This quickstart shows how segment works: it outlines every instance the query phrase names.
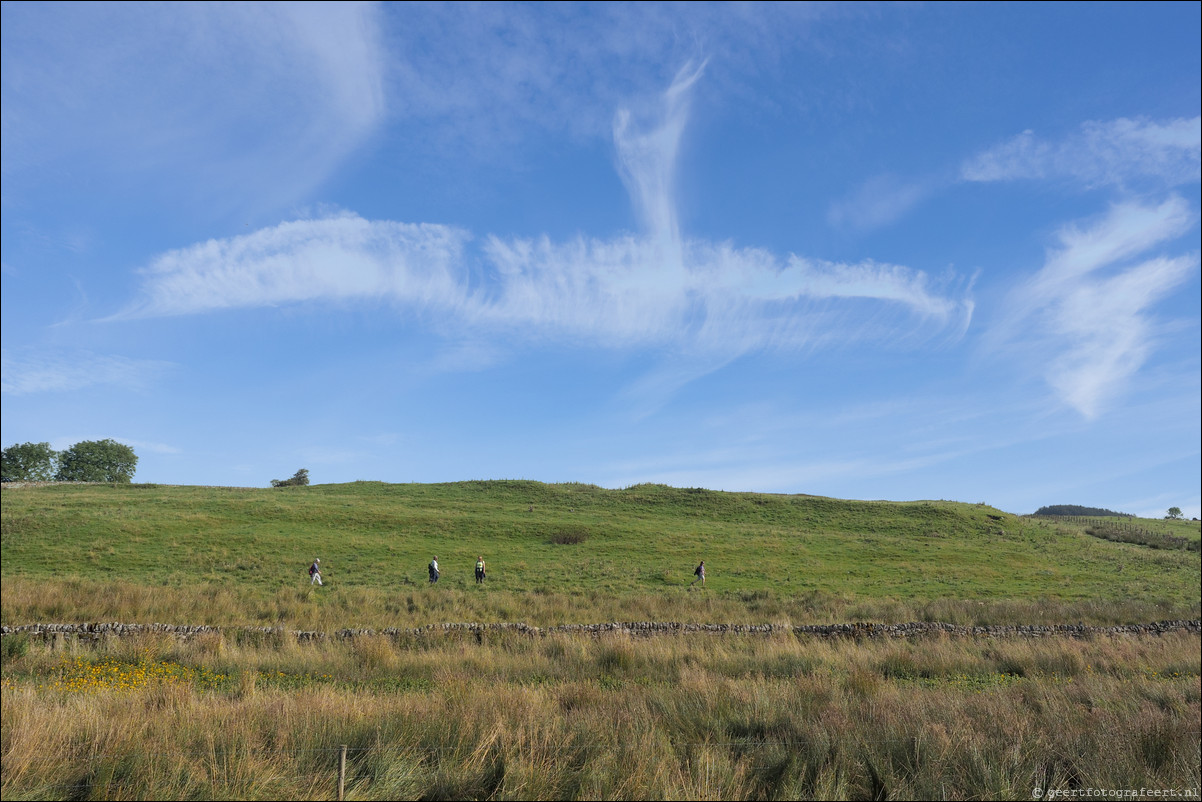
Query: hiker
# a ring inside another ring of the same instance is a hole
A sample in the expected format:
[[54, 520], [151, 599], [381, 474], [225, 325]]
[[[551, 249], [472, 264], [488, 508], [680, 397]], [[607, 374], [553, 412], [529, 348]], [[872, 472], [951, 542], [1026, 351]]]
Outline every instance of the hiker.
[[694, 570], [695, 580], [690, 584], [690, 588], [699, 581], [704, 585], [705, 583], [705, 567], [703, 559]]
[[481, 556], [478, 557], [475, 567], [475, 576], [477, 584], [482, 584], [486, 576], [486, 569], [485, 562]]
[[315, 584], [319, 586], [323, 585], [320, 570], [320, 559], [316, 558], [312, 565], [309, 568], [309, 574], [311, 578], [311, 585]]
[[440, 574], [437, 560], [437, 556], [434, 556], [428, 567], [429, 575], [429, 581], [432, 585], [438, 581]]

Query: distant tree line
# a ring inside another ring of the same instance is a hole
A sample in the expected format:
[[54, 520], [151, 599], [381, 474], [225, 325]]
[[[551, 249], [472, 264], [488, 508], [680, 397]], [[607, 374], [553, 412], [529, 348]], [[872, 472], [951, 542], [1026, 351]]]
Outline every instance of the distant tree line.
[[3, 450], [0, 462], [0, 478], [3, 482], [34, 481], [129, 483], [135, 472], [138, 458], [131, 447], [109, 439], [97, 441], [81, 441], [62, 451], [54, 451], [47, 442], [15, 444]]
[[1037, 515], [1058, 516], [1110, 517], [1123, 517], [1130, 518], [1135, 516], [1124, 513], [1112, 511], [1107, 509], [1087, 507], [1075, 505], [1051, 505], [1040, 508], [1033, 514]]

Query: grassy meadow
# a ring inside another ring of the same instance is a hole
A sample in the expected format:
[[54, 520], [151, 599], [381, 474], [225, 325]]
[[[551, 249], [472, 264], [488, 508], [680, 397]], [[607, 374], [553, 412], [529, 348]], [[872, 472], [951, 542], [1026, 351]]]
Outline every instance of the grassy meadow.
[[[1107, 541], [1086, 535], [1084, 526], [1023, 518], [980, 504], [945, 502], [858, 502], [816, 497], [719, 492], [648, 485], [610, 491], [591, 485], [492, 481], [431, 485], [391, 485], [371, 482], [276, 489], [64, 485], [3, 491], [3, 605], [0, 622], [117, 620], [128, 623], [275, 625], [313, 629], [416, 626], [447, 621], [523, 621], [535, 626], [620, 620], [826, 623], [835, 620], [952, 620], [963, 623], [1029, 623], [1047, 620], [1107, 624], [1199, 615], [1199, 553]], [[326, 587], [311, 589], [305, 569], [321, 556]], [[693, 567], [704, 558], [708, 569], [705, 589], [689, 589]], [[479, 588], [471, 575], [478, 554], [489, 563], [489, 580]], [[443, 577], [433, 589], [426, 582], [426, 564], [438, 555]], [[1198, 522], [1177, 522], [1178, 529], [1198, 538]]]
[[[347, 745], [346, 799], [503, 799], [1032, 799], [1034, 789], [1176, 789], [1163, 798], [1185, 798], [1202, 783], [1199, 637], [1196, 633], [1050, 638], [821, 639], [784, 634], [609, 635], [492, 633], [481, 641], [458, 632], [299, 643], [286, 629], [406, 628], [457, 621], [520, 621], [539, 626], [640, 620], [721, 623], [903, 622], [1116, 624], [1199, 617], [1200, 554], [1088, 536], [1085, 522], [1033, 520], [974, 503], [870, 502], [640, 486], [619, 490], [513, 481], [431, 485], [350, 484], [275, 489], [60, 485], [3, 490], [0, 623], [109, 621], [282, 627], [276, 635], [213, 632], [185, 640], [156, 634], [96, 641], [4, 635], [0, 693], [0, 786], [4, 799], [229, 798], [335, 798], [340, 747]], [[1176, 537], [1198, 538], [1198, 522], [1146, 522]], [[312, 588], [304, 569], [320, 555], [327, 586]], [[444, 575], [436, 587], [427, 584], [424, 565], [437, 553]], [[489, 562], [489, 580], [476, 587], [471, 572], [478, 553]], [[709, 568], [706, 587], [688, 587], [699, 558]]]

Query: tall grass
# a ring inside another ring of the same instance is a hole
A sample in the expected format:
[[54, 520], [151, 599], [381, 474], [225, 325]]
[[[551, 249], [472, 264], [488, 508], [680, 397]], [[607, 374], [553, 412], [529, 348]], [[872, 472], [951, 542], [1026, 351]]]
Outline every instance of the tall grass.
[[362, 587], [313, 588], [305, 581], [264, 596], [255, 589], [211, 583], [180, 587], [152, 587], [128, 581], [79, 578], [23, 578], [5, 578], [0, 590], [0, 623], [9, 626], [37, 623], [109, 622], [265, 626], [331, 632], [345, 628], [410, 628], [450, 622], [520, 622], [538, 626], [625, 621], [663, 621], [744, 624], [780, 623], [797, 625], [848, 622], [896, 623], [922, 621], [970, 625], [1001, 625], [1079, 623], [1101, 626], [1201, 617], [1202, 604], [1138, 599], [1002, 599], [998, 600], [875, 598], [832, 595], [816, 591], [796, 596], [777, 591], [726, 592], [681, 588], [676, 593], [654, 592], [611, 594], [598, 591], [544, 590], [540, 592], [519, 592], [496, 587], [417, 586], [397, 589]]
[[[152, 637], [91, 647], [70, 642], [57, 649], [37, 644], [4, 662], [2, 697], [3, 798], [327, 798], [333, 794], [339, 745], [349, 745], [348, 799], [443, 798], [552, 799], [599, 798], [728, 799], [898, 798], [1030, 798], [1032, 788], [1186, 788], [1199, 786], [1199, 641], [1197, 635], [1082, 640], [928, 640], [912, 642], [832, 642], [784, 636], [635, 639], [562, 636], [538, 640], [510, 634], [482, 643], [456, 637], [411, 642], [374, 636], [346, 644], [239, 645], [215, 635], [189, 642]], [[69, 665], [106, 662], [177, 665], [227, 679], [204, 688], [180, 670], [132, 690], [112, 687], [50, 691], [44, 685]]]
[[[1200, 554], [1092, 539], [1076, 524], [1034, 522], [985, 507], [944, 502], [885, 503], [640, 486], [619, 490], [528, 482], [467, 482], [450, 485], [351, 485], [264, 489], [79, 486], [4, 490], [0, 602], [1, 623], [108, 621], [238, 626], [181, 641], [151, 634], [96, 642], [4, 636], [0, 674], [0, 791], [5, 799], [170, 798], [331, 798], [340, 744], [349, 746], [348, 799], [576, 799], [1032, 798], [1032, 788], [1197, 788], [1199, 784], [1199, 637], [1187, 634], [1071, 640], [820, 640], [785, 634], [632, 638], [455, 631], [302, 642], [280, 630], [407, 629], [446, 622], [523, 622], [541, 627], [610, 621], [757, 624], [936, 621], [964, 624], [1124, 624], [1200, 616]], [[310, 587], [304, 569], [318, 555], [328, 567], [326, 587]], [[446, 571], [437, 587], [425, 583], [424, 566], [437, 553]], [[477, 553], [488, 559], [490, 579], [477, 588], [470, 574]], [[692, 566], [705, 558], [708, 586], [688, 589]]]

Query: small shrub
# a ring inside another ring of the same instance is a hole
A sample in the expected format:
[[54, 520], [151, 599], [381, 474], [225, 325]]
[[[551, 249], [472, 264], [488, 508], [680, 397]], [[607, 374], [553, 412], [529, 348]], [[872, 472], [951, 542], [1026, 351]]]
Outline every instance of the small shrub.
[[552, 544], [561, 545], [576, 545], [582, 543], [588, 539], [588, 531], [582, 527], [564, 527], [552, 533], [550, 540]]
[[309, 483], [308, 470], [303, 468], [297, 471], [290, 479], [285, 480], [271, 479], [271, 484], [274, 488], [293, 486], [307, 486]]

